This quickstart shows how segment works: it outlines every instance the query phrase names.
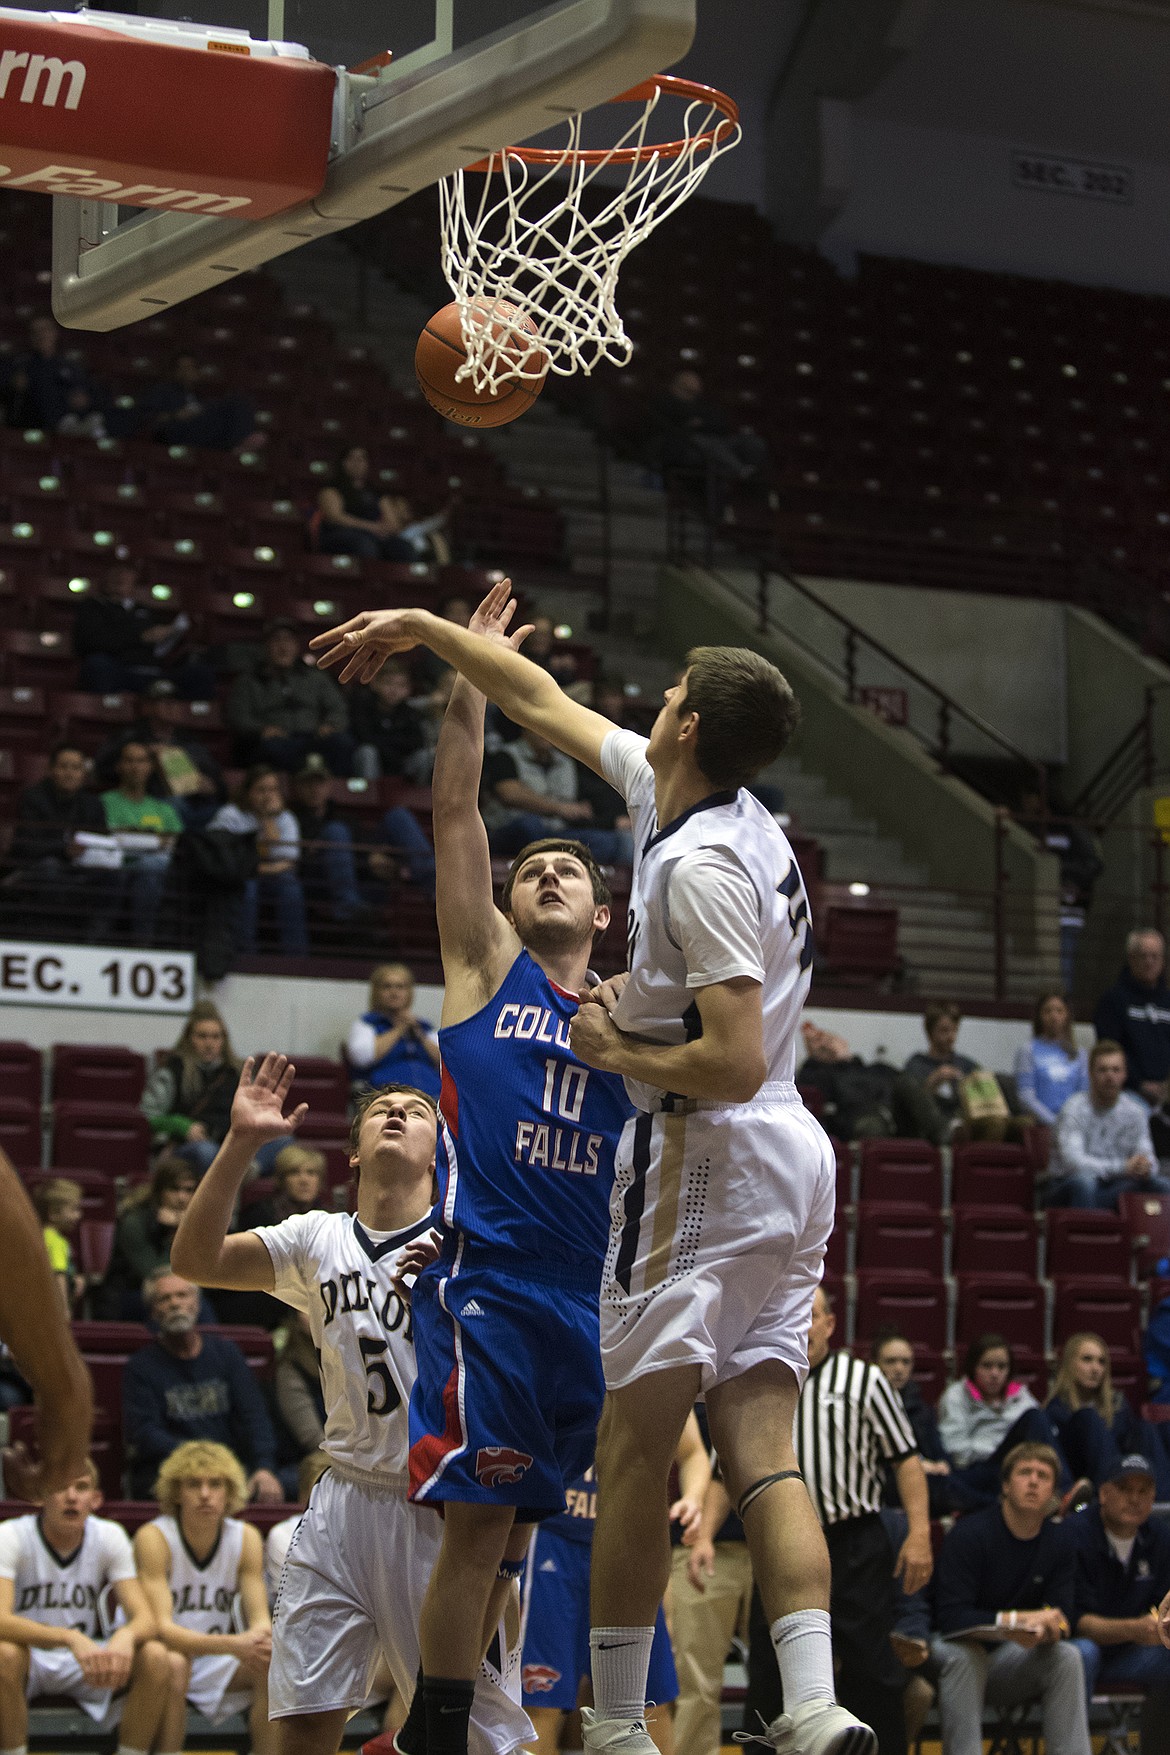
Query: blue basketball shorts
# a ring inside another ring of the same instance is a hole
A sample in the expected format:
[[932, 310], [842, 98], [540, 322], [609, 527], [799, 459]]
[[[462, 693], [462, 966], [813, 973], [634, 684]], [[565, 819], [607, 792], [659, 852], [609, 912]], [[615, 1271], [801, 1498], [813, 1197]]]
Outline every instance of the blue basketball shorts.
[[[577, 1706], [580, 1681], [590, 1675], [589, 1614], [589, 1583], [591, 1544], [562, 1536], [555, 1528], [538, 1530], [532, 1544], [527, 1565], [522, 1628], [522, 1699], [525, 1709], [550, 1708], [571, 1711]], [[647, 1686], [647, 1701], [661, 1705], [676, 1699], [680, 1690], [664, 1614], [660, 1606], [652, 1646]]]
[[414, 1502], [438, 1505], [445, 1501], [515, 1505], [518, 1521], [537, 1521], [565, 1510], [565, 1486], [591, 1466], [604, 1389], [600, 1358], [597, 1288], [593, 1283], [572, 1284], [556, 1266], [514, 1257], [516, 1272], [455, 1238], [439, 1260], [420, 1275], [411, 1295], [418, 1377], [409, 1403], [410, 1497]]

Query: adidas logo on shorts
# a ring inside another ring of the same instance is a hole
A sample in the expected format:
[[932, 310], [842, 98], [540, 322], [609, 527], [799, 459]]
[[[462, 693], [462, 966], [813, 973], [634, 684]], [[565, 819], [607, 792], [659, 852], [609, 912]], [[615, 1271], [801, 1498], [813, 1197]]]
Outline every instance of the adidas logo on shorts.
[[555, 1560], [550, 1558], [541, 1563], [539, 1570], [542, 1572], [551, 1572], [556, 1573], [558, 1569]]
[[473, 1297], [464, 1308], [462, 1314], [463, 1319], [470, 1317], [481, 1317], [487, 1314], [478, 1302]]

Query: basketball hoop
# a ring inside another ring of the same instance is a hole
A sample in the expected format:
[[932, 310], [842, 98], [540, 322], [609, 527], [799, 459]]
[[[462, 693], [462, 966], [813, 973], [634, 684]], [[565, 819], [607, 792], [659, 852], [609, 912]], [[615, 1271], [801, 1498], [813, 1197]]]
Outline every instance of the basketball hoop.
[[[593, 371], [599, 363], [628, 364], [633, 350], [615, 303], [619, 270], [628, 255], [692, 194], [716, 159], [737, 144], [741, 134], [735, 101], [711, 87], [660, 74], [610, 101], [642, 104], [640, 116], [610, 148], [583, 147], [581, 114], [567, 119], [565, 144], [558, 148], [509, 147], [440, 182], [441, 266], [459, 306], [467, 361], [456, 376], [470, 377], [476, 392], [495, 391], [503, 381]], [[686, 104], [681, 137], [661, 144], [647, 138], [662, 97], [682, 98]], [[487, 302], [515, 308], [536, 324], [538, 336], [497, 316], [490, 325], [474, 318]], [[622, 186], [614, 187], [603, 174], [614, 169], [629, 171]], [[468, 196], [471, 176], [482, 180]]]

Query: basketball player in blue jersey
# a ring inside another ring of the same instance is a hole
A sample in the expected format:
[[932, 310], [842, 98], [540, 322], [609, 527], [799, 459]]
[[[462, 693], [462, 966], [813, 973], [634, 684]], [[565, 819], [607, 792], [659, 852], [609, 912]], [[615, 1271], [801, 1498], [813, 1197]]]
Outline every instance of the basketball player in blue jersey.
[[[587, 1749], [599, 1755], [653, 1755], [644, 1720], [647, 1668], [656, 1612], [670, 1569], [663, 1502], [671, 1456], [694, 1398], [703, 1393], [723, 1474], [741, 1516], [780, 1671], [785, 1709], [762, 1739], [776, 1755], [875, 1755], [879, 1738], [834, 1698], [827, 1544], [796, 1464], [792, 1426], [807, 1363], [806, 1336], [834, 1213], [834, 1171], [831, 1145], [794, 1090], [796, 1035], [812, 972], [811, 918], [801, 875], [785, 835], [745, 786], [780, 753], [798, 719], [798, 704], [782, 675], [755, 651], [698, 647], [644, 740], [574, 702], [523, 656], [419, 610], [367, 612], [312, 642], [323, 665], [342, 664], [342, 680], [370, 680], [389, 654], [422, 643], [455, 667], [513, 720], [590, 766], [626, 797], [635, 842], [627, 979], [604, 985], [574, 1019], [570, 1044], [584, 1063], [622, 1076], [637, 1110], [620, 1147], [600, 1308], [607, 1401], [596, 1454], [600, 1493], [591, 1582], [594, 1710], [583, 1722]], [[924, 1585], [932, 1565], [924, 1478], [897, 1566], [908, 1591]], [[891, 1724], [881, 1738], [895, 1750], [905, 1733]], [[509, 588], [502, 584], [486, 612], [500, 614]]]
[[[413, 1501], [443, 1510], [443, 1541], [419, 1619], [423, 1683], [397, 1743], [409, 1755], [426, 1755], [464, 1755], [473, 1683], [511, 1578], [519, 1577], [533, 1523], [564, 1510], [566, 1485], [591, 1464], [604, 1391], [599, 1352], [598, 1292], [608, 1237], [614, 1154], [630, 1108], [620, 1077], [585, 1067], [571, 1051], [568, 1039], [595, 936], [609, 925], [609, 891], [591, 854], [577, 842], [553, 839], [533, 843], [513, 861], [499, 910], [495, 907], [488, 839], [478, 808], [486, 700], [462, 678], [455, 685], [437, 747], [433, 783], [438, 918], [445, 982], [441, 1025], [442, 1083], [437, 1173], [446, 1239], [439, 1260], [420, 1274], [412, 1295], [418, 1378], [410, 1403], [410, 1488]], [[509, 603], [496, 592], [472, 620], [479, 633], [508, 646]]]

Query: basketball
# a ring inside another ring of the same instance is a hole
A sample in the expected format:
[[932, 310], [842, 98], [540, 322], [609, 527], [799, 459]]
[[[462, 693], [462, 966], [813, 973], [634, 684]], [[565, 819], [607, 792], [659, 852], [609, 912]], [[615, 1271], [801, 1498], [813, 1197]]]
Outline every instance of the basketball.
[[[431, 406], [446, 419], [463, 426], [485, 428], [505, 425], [525, 412], [544, 388], [549, 361], [542, 348], [535, 357], [536, 363], [543, 362], [541, 379], [505, 379], [497, 391], [476, 391], [470, 378], [456, 382], [456, 373], [466, 360], [458, 302], [451, 302], [436, 313], [426, 325], [416, 346], [415, 367], [418, 383]], [[522, 361], [524, 350], [513, 340], [509, 340], [506, 326], [494, 320], [501, 317], [534, 337], [539, 333], [533, 321], [516, 307], [504, 301], [476, 300], [471, 308], [473, 324], [492, 323], [492, 340], [499, 339], [504, 357]]]

